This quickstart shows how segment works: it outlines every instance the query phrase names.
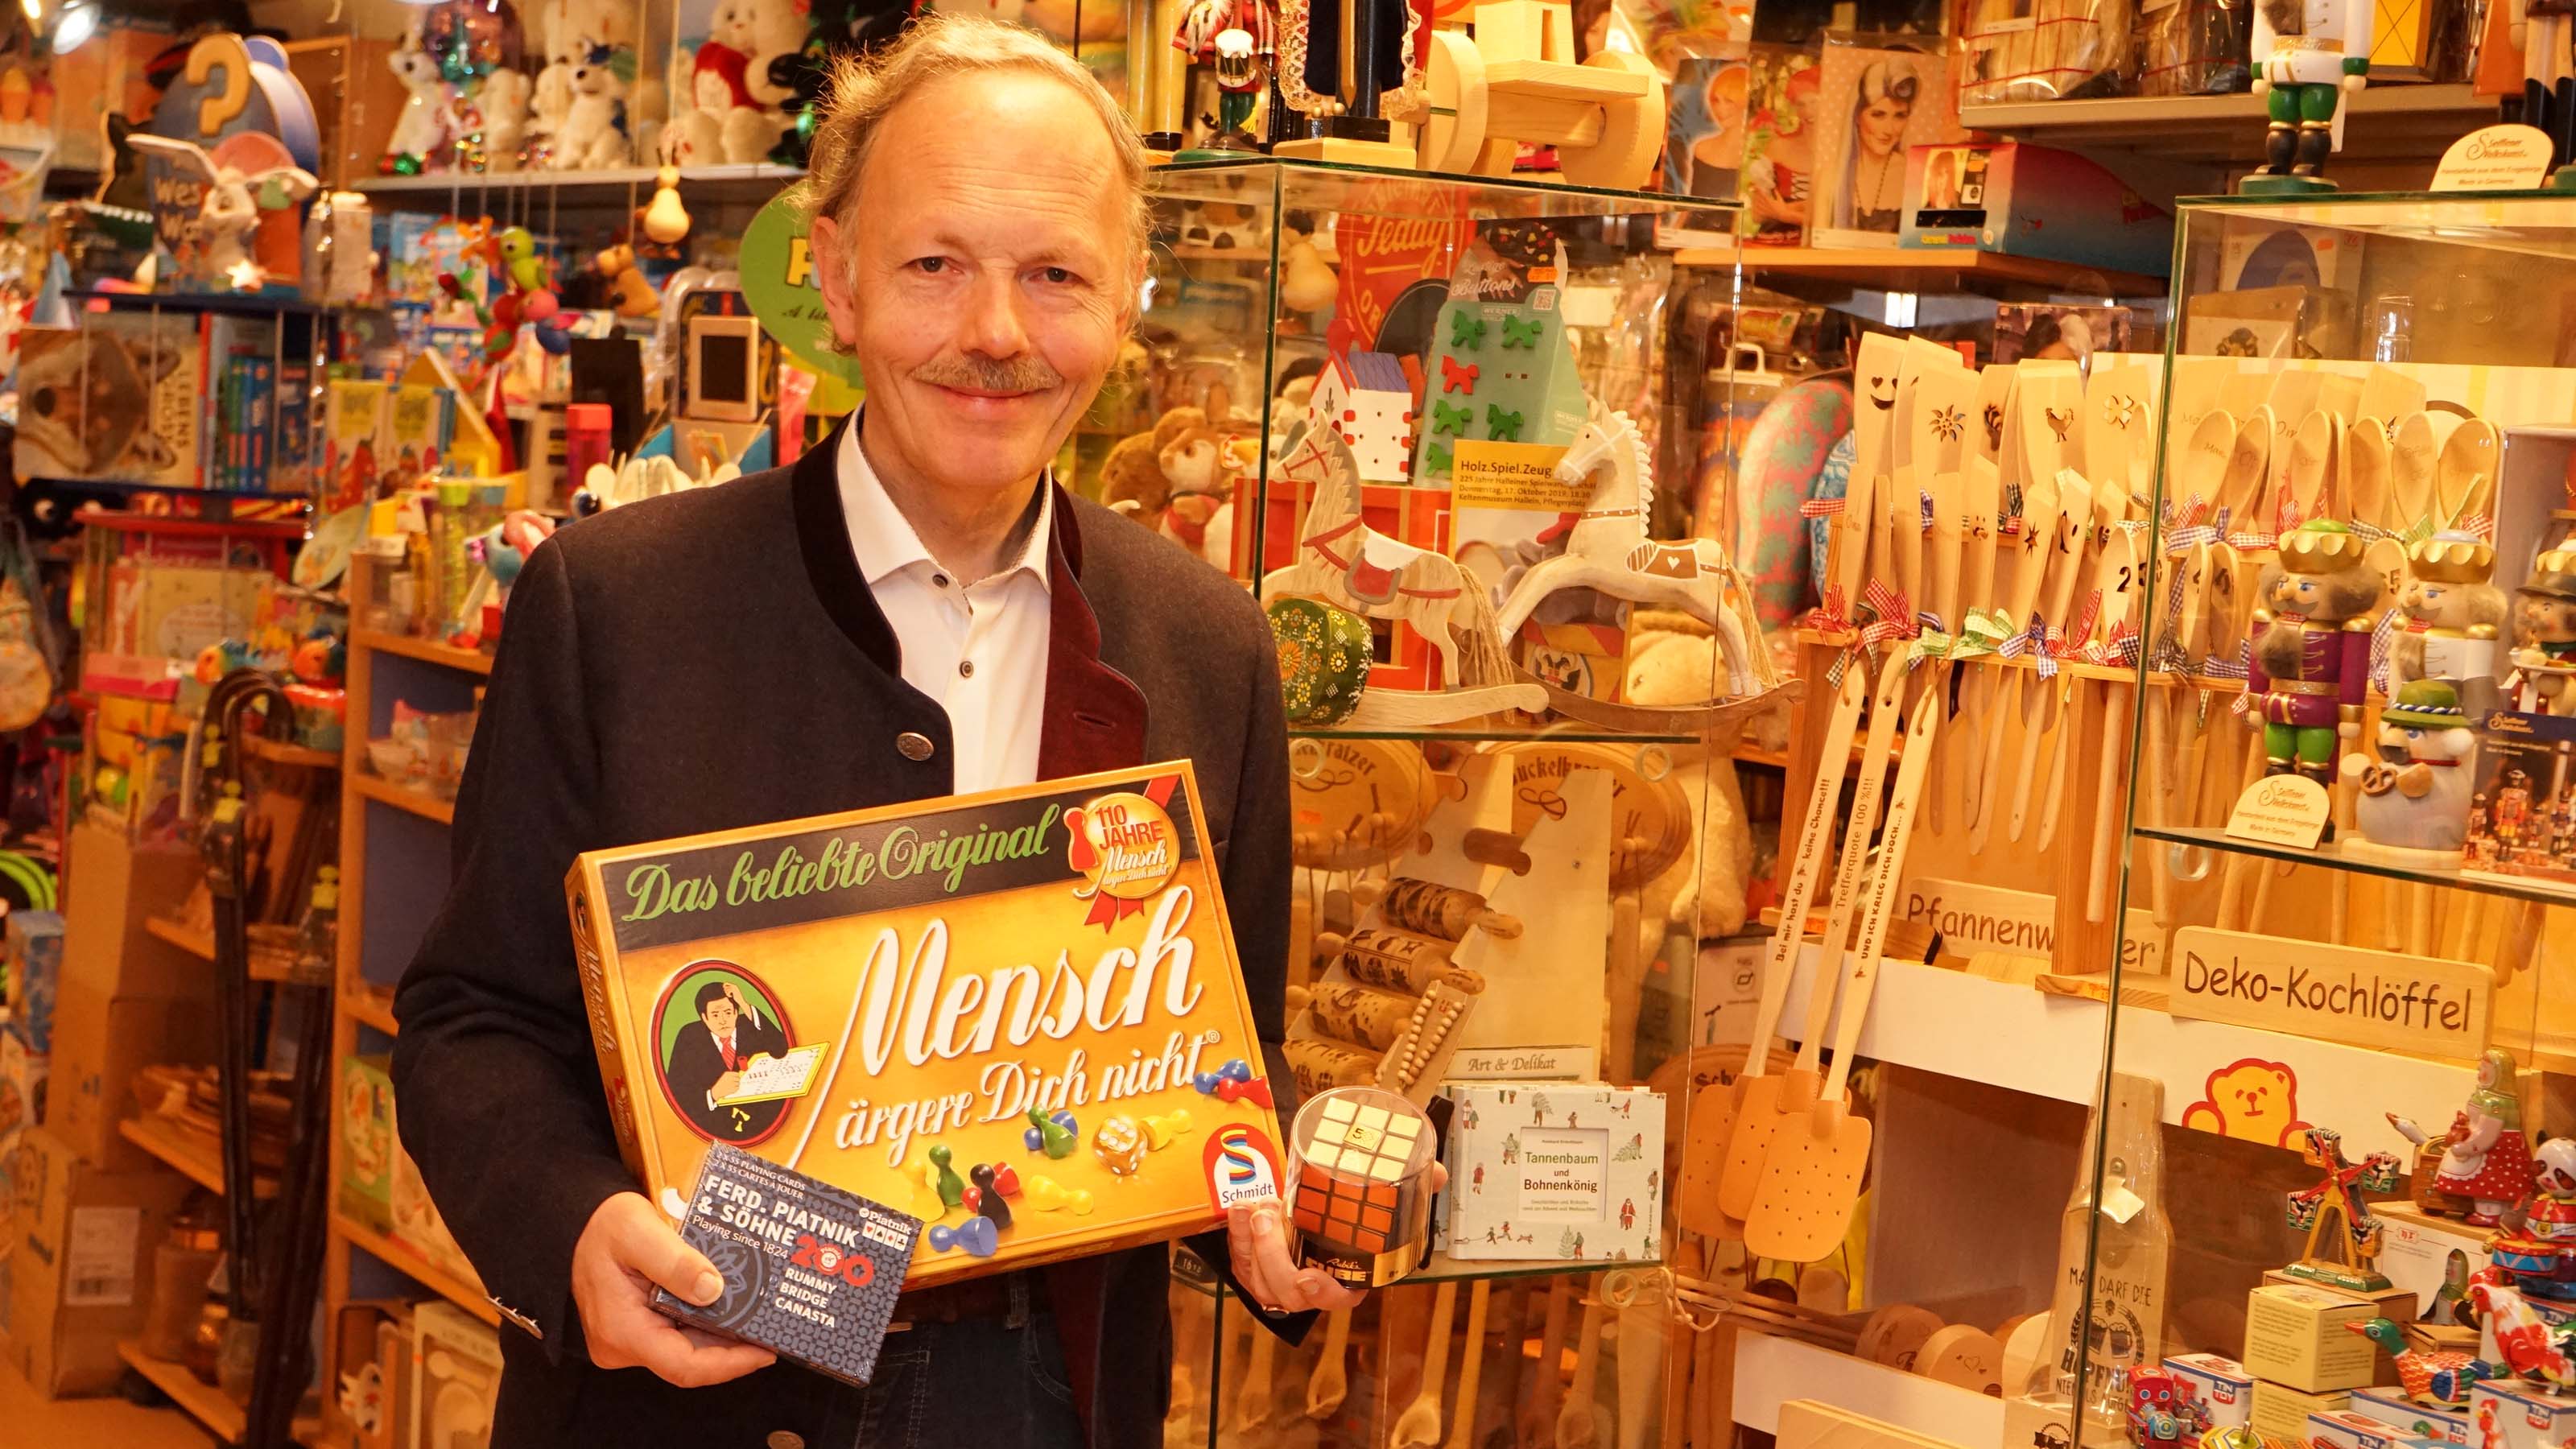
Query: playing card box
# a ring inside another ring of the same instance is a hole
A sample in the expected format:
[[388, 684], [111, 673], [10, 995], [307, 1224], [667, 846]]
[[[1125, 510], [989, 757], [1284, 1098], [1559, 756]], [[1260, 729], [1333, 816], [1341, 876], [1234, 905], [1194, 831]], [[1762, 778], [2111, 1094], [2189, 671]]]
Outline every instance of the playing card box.
[[680, 1236], [710, 1260], [725, 1281], [716, 1301], [703, 1306], [684, 1302], [658, 1286], [652, 1292], [653, 1307], [681, 1322], [756, 1344], [839, 1380], [863, 1386], [871, 1377], [922, 1226], [921, 1220], [835, 1188], [735, 1148], [716, 1143], [703, 1157]]
[[1182, 762], [587, 853], [566, 882], [594, 1042], [622, 1152], [648, 1193], [681, 1218], [709, 1144], [724, 1144], [926, 1222], [909, 1277], [916, 1286], [1183, 1236], [1219, 1225], [1227, 1205], [1279, 1189], [1278, 1123], [1188, 764]]

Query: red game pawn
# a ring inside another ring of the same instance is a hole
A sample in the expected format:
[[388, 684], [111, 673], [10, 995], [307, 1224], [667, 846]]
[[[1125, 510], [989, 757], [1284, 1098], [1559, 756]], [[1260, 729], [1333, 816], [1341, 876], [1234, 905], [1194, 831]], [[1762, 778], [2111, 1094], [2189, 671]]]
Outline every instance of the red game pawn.
[[1265, 1078], [1245, 1081], [1226, 1079], [1219, 1082], [1216, 1094], [1222, 1101], [1230, 1103], [1247, 1100], [1266, 1108], [1274, 1107], [1273, 1095]]
[[993, 1164], [993, 1189], [1004, 1198], [1012, 1198], [1021, 1195], [1021, 1184], [1014, 1167], [1008, 1163]]

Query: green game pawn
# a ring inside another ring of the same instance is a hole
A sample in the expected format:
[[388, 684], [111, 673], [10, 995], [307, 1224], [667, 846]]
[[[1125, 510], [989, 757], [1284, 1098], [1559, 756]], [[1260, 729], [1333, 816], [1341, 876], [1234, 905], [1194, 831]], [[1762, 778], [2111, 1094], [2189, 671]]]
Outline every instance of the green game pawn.
[[1050, 1159], [1060, 1160], [1071, 1156], [1078, 1146], [1078, 1139], [1075, 1133], [1050, 1118], [1040, 1109], [1033, 1108], [1026, 1114], [1040, 1135], [1043, 1153]]
[[938, 1173], [937, 1192], [944, 1205], [949, 1208], [961, 1208], [963, 1201], [964, 1180], [952, 1169], [952, 1155], [950, 1149], [943, 1145], [930, 1147], [927, 1154]]

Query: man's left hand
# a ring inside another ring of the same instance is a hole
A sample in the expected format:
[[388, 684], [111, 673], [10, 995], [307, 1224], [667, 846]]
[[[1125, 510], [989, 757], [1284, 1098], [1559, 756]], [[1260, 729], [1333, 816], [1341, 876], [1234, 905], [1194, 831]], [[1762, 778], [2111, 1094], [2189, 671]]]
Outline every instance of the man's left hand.
[[[1292, 1158], [1284, 1198], [1237, 1204], [1229, 1210], [1228, 1231], [1231, 1265], [1235, 1279], [1257, 1307], [1278, 1315], [1311, 1310], [1340, 1311], [1354, 1308], [1366, 1299], [1363, 1291], [1338, 1282], [1320, 1269], [1297, 1266], [1287, 1208], [1295, 1193], [1295, 1165]], [[1431, 1188], [1435, 1193], [1447, 1184], [1446, 1165], [1433, 1163]]]

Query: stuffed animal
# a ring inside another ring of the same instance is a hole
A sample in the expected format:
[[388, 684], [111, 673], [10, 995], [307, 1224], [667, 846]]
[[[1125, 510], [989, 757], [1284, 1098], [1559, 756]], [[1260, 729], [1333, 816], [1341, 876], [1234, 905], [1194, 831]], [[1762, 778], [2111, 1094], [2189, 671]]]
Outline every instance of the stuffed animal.
[[[1752, 874], [1753, 840], [1732, 753], [1743, 727], [1736, 726], [1695, 746], [1668, 746], [1672, 774], [1705, 826], [1698, 839], [1695, 875], [1689, 855], [1642, 892], [1640, 918], [1649, 934], [1644, 946], [1651, 954], [1669, 922], [1687, 929], [1695, 916], [1701, 937], [1712, 939], [1735, 933], [1747, 918], [1747, 883]], [[1693, 618], [1675, 612], [1636, 610], [1631, 615], [1630, 642], [1622, 699], [1642, 706], [1694, 704], [1705, 701], [1723, 670], [1716, 638]]]
[[602, 250], [594, 259], [596, 268], [608, 285], [615, 309], [619, 315], [630, 317], [648, 317], [659, 311], [660, 303], [650, 281], [639, 268], [632, 245], [621, 244]]
[[265, 281], [250, 254], [250, 239], [260, 223], [263, 198], [297, 205], [314, 194], [320, 185], [313, 175], [291, 165], [248, 174], [231, 165], [218, 165], [206, 151], [194, 143], [138, 134], [131, 139], [135, 147], [161, 155], [182, 171], [191, 173], [205, 184], [198, 221], [200, 248], [196, 271], [199, 280], [221, 286], [254, 290]]
[[116, 478], [158, 481], [180, 461], [175, 446], [156, 430], [152, 402], [157, 384], [188, 360], [193, 344], [163, 331], [131, 340], [103, 330], [81, 329], [68, 334], [68, 345], [27, 348], [18, 376], [19, 408], [17, 444], [25, 471], [74, 478]]
[[[1246, 461], [1236, 454], [1227, 435], [1212, 426], [1179, 427], [1157, 451], [1156, 459], [1172, 490], [1158, 531], [1222, 570], [1230, 567], [1234, 486], [1246, 470]], [[1164, 437], [1164, 429], [1158, 425], [1157, 436]]]
[[449, 168], [449, 92], [436, 56], [421, 46], [417, 32], [409, 33], [387, 57], [388, 66], [408, 94], [377, 166], [381, 175], [416, 174]]
[[1110, 448], [1100, 470], [1101, 503], [1149, 528], [1158, 528], [1172, 489], [1159, 464], [1153, 433], [1139, 433], [1121, 439]]
[[767, 3], [763, 0], [732, 0], [749, 11], [749, 22], [736, 41], [749, 57], [744, 80], [754, 109], [748, 112], [737, 110], [726, 118], [723, 135], [724, 159], [735, 164], [761, 161], [785, 137], [791, 121], [785, 110], [797, 97], [794, 72], [808, 41], [810, 25], [802, 6]]
[[552, 158], [556, 148], [555, 138], [569, 119], [574, 99], [570, 77], [574, 66], [566, 62], [550, 63], [535, 76], [519, 159], [525, 169], [555, 169]]
[[493, 173], [519, 170], [520, 154], [528, 129], [534, 81], [524, 72], [504, 68], [495, 70], [484, 78], [476, 101], [482, 117], [484, 168]]
[[[627, 81], [618, 74], [620, 52], [601, 44], [564, 75], [572, 100], [554, 134], [548, 164], [554, 170], [605, 169], [623, 165], [628, 156], [623, 94]], [[630, 63], [632, 52], [623, 52]]]

